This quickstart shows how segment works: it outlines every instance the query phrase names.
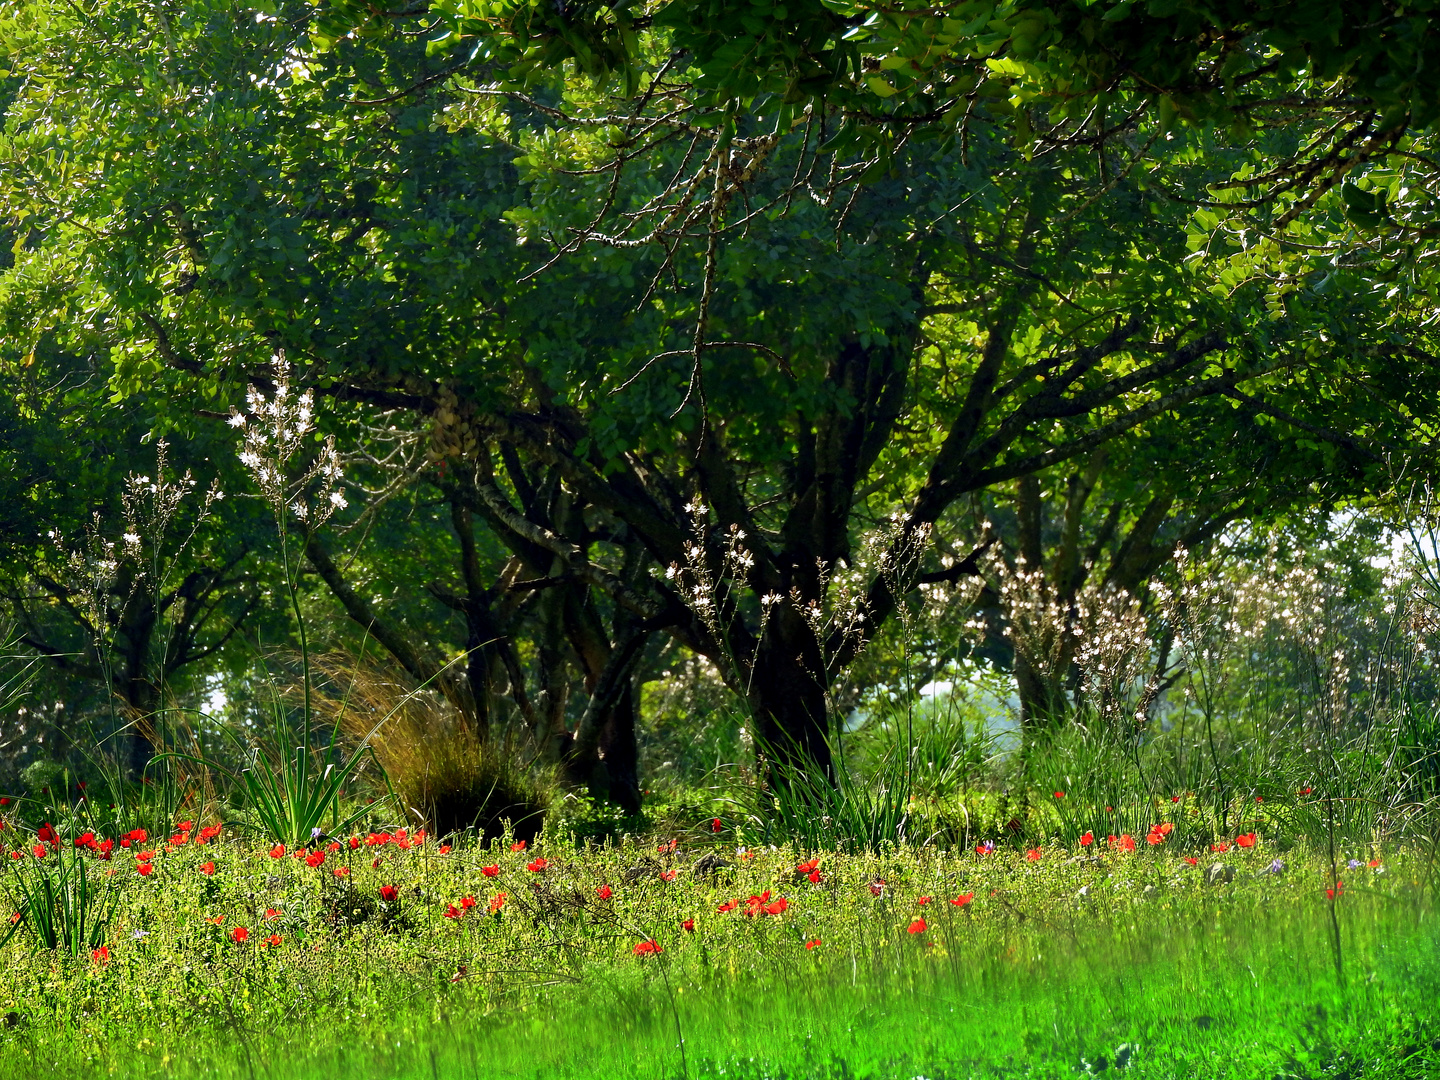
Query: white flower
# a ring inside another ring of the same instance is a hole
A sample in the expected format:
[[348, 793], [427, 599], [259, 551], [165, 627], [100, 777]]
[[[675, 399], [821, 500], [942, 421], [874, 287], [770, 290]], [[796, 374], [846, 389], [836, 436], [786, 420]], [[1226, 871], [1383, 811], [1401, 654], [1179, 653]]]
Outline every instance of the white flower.
[[261, 464], [261, 460], [258, 454], [249, 450], [245, 450], [238, 456], [242, 464], [249, 468], [254, 469], [258, 468]]
[[348, 504], [342, 492], [337, 490], [330, 493], [329, 498], [330, 502], [336, 507], [342, 509], [346, 508]]
[[245, 426], [246, 422], [245, 417], [241, 414], [237, 412], [231, 415], [227, 422], [232, 428], [241, 428]]

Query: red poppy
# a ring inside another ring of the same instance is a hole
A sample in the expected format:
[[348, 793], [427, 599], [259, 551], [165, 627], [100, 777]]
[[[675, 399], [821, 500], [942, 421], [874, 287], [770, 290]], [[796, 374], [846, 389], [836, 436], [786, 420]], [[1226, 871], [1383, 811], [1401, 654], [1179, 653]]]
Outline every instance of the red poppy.
[[379, 888], [379, 893], [382, 899], [388, 902], [393, 902], [398, 897], [398, 889], [392, 885], [386, 885]]
[[1060, 791], [1053, 792], [1053, 797], [1058, 800], [1065, 798], [1065, 793]]
[[675, 852], [678, 846], [678, 840], [673, 837], [670, 841], [661, 844], [657, 846], [657, 853], [664, 854]]
[[663, 952], [663, 948], [655, 941], [653, 939], [637, 943], [633, 950], [633, 954], [637, 956], [656, 954]]
[[927, 928], [927, 924], [923, 918], [917, 918], [908, 926], [908, 933], [913, 934], [919, 934], [925, 932]]
[[217, 926], [222, 924], [224, 920], [224, 915], [218, 915], [207, 920], [209, 922]]
[[1080, 837], [1080, 842], [1081, 846], [1086, 847], [1091, 846], [1094, 840], [1094, 836], [1092, 831], [1087, 831]]
[[717, 906], [717, 912], [724, 913], [734, 910], [740, 905], [739, 899], [732, 899]]
[[917, 897], [917, 905], [923, 906], [929, 903], [932, 897], [928, 895]]
[[782, 897], [764, 906], [762, 910], [765, 914], [774, 915], [779, 915], [784, 913], [788, 907], [788, 899]]
[[1183, 861], [1192, 866], [1198, 865], [1198, 858], [1194, 857], [1185, 857]]
[[277, 918], [281, 915], [280, 911], [274, 908], [267, 908], [264, 914], [264, 919], [268, 922]]
[[244, 927], [238, 926], [233, 928], [229, 936], [232, 941], [238, 944], [245, 942], [248, 938], [248, 930]]
[[1123, 834], [1118, 837], [1112, 835], [1107, 838], [1108, 843], [1112, 849], [1116, 848], [1128, 852], [1134, 852], [1136, 845], [1135, 840], [1128, 834]]
[[452, 904], [447, 906], [447, 908], [444, 913], [444, 917], [452, 919], [459, 919], [463, 913]]
[[278, 859], [282, 857], [286, 854], [286, 849], [284, 845], [277, 843], [269, 852], [271, 859]]
[[1257, 841], [1257, 834], [1255, 832], [1240, 835], [1235, 838], [1235, 844], [1242, 848], [1250, 848], [1254, 847]]
[[372, 862], [371, 866], [373, 870], [377, 870], [380, 868], [381, 862], [380, 858], [376, 857]]
[[357, 850], [361, 846], [361, 842], [357, 836], [353, 836], [348, 840], [348, 845], [351, 850]]
[[269, 937], [262, 940], [262, 944], [274, 947], [278, 946], [282, 943], [283, 939], [278, 933], [273, 933]]
[[334, 869], [333, 872], [335, 877], [348, 877], [351, 872], [350, 867], [346, 866], [342, 866]]
[[32, 853], [36, 859], [41, 859], [46, 858], [47, 850], [43, 844], [36, 844], [32, 849]]
[[714, 818], [711, 824], [712, 832], [718, 833], [718, 832], [722, 831], [722, 823], [720, 818]]
[[[95, 840], [94, 833], [87, 831], [73, 841], [75, 848], [93, 848], [95, 845]], [[0, 823], [0, 828], [3, 828], [3, 823]]]
[[11, 801], [9, 797], [0, 797], [0, 806], [7, 806]]
[[1313, 789], [1308, 786], [1301, 789], [1297, 792], [1298, 795], [1303, 796], [1309, 795]]
[[140, 876], [150, 876], [152, 873], [154, 868], [152, 863], [145, 862], [137, 864], [137, 871]]
[[1029, 861], [1038, 861], [1042, 858], [1043, 854], [1042, 850], [1039, 848], [1033, 848], [1026, 851], [1026, 856]]
[[807, 875], [811, 873], [817, 869], [819, 862], [818, 857], [805, 862], [797, 864], [795, 869], [798, 874]]
[[808, 876], [808, 880], [815, 884], [819, 884], [824, 880], [819, 870], [813, 870]]
[[496, 877], [500, 872], [498, 865], [484, 866], [481, 869], [482, 874], [487, 877]]
[[688, 918], [682, 922], [682, 928], [687, 932], [694, 933], [694, 919], [693, 918]]
[[110, 957], [110, 953], [107, 946], [102, 945], [92, 951], [92, 961], [98, 965], [103, 965], [109, 962]]
[[1170, 798], [1172, 803], [1178, 803], [1180, 800], [1180, 795], [1174, 795]]
[[202, 864], [199, 868], [202, 873], [208, 876], [213, 876], [216, 869], [215, 863], [213, 861]]
[[609, 885], [605, 884], [598, 888], [596, 891], [598, 897], [603, 900], [607, 900], [611, 898], [613, 894], [613, 891]]
[[36, 833], [37, 839], [42, 842], [54, 845], [59, 843], [58, 834], [47, 820]]
[[312, 868], [318, 867], [325, 862], [326, 856], [324, 852], [318, 850], [306, 856], [305, 861], [308, 866]]
[[764, 907], [768, 903], [771, 893], [767, 889], [762, 895], [752, 895], [749, 899], [746, 905], [746, 913], [747, 917], [753, 917], [759, 914]]
[[467, 896], [461, 899], [461, 905], [462, 909], [467, 911], [476, 905], [476, 901], [473, 896]]
[[1327, 888], [1326, 893], [1327, 898], [1332, 900], [1344, 894], [1344, 885], [1343, 881], [1337, 880], [1333, 888]]
[[807, 950], [812, 950], [820, 946], [822, 943], [821, 939], [817, 938], [808, 941], [804, 944]]
[[135, 857], [137, 861], [144, 862], [148, 862], [154, 859], [156, 852], [152, 850], [139, 853]]
[[[142, 828], [137, 828], [128, 833], [124, 838], [132, 843], [140, 844], [148, 840], [148, 832]], [[122, 844], [122, 846], [130, 846], [127, 844]]]
[[513, 842], [510, 848], [512, 853], [525, 851], [527, 845], [527, 841], [521, 840], [514, 843]]
[[98, 855], [103, 860], [109, 860], [114, 846], [114, 840], [108, 838], [99, 842], [98, 846], [94, 849]]
[[972, 902], [974, 896], [973, 892], [963, 893], [950, 901], [952, 905], [963, 908]]
[[1375, 858], [1369, 861], [1368, 866], [1372, 868], [1377, 868], [1381, 865], [1381, 861], [1379, 858]]
[[1230, 844], [1225, 841], [1218, 841], [1210, 846], [1210, 850], [1213, 852], [1227, 852], [1230, 848]]
[[868, 887], [871, 894], [878, 897], [883, 894], [886, 884], [885, 879], [877, 879], [869, 883]]
[[677, 876], [677, 870], [673, 869], [660, 872], [660, 878], [667, 883], [675, 881]]
[[507, 899], [507, 894], [503, 892], [499, 892], [490, 902], [489, 907], [490, 912], [494, 913], [499, 911], [504, 905]]
[[538, 857], [527, 864], [527, 869], [533, 873], [537, 873], [542, 871], [549, 865], [548, 860], [543, 857]]
[[1150, 845], [1158, 845], [1164, 843], [1173, 827], [1166, 823], [1163, 825], [1158, 825], [1153, 827], [1148, 831], [1146, 839]]
[[452, 850], [452, 845], [446, 844], [440, 846], [438, 850], [441, 855], [449, 854]]

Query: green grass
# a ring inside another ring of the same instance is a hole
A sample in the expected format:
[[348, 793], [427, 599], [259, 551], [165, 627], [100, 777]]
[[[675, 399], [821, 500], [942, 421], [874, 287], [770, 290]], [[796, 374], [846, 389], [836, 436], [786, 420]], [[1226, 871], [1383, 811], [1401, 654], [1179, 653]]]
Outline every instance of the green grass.
[[[344, 847], [317, 867], [242, 841], [157, 850], [152, 875], [139, 877], [130, 851], [104, 865], [122, 885], [103, 964], [44, 949], [23, 929], [0, 950], [0, 1013], [15, 1014], [0, 1032], [0, 1076], [24, 1076], [42, 1065], [54, 1080], [104, 1075], [306, 1080], [325, 1077], [880, 1076], [1080, 1075], [1129, 1045], [1128, 1076], [1361, 1076], [1416, 1077], [1440, 1070], [1440, 960], [1429, 903], [1425, 852], [1387, 851], [1379, 868], [1342, 869], [1346, 892], [1333, 904], [1325, 898], [1330, 864], [1303, 844], [1278, 854], [1263, 833], [1256, 849], [1206, 856], [1193, 868], [1171, 844], [1094, 856], [1048, 847], [1037, 862], [1018, 854], [909, 848], [868, 855], [821, 854], [818, 884], [794, 870], [804, 853], [782, 847], [737, 857], [734, 839], [683, 836], [677, 851], [657, 852], [654, 840], [589, 851], [549, 840], [518, 854], [505, 847]], [[749, 917], [717, 906], [766, 892], [789, 901], [784, 913]], [[1231, 884], [1202, 883], [1212, 859], [1237, 870]], [[709, 877], [696, 874], [696, 859], [712, 852], [730, 864]], [[469, 895], [478, 903], [457, 920], [443, 913]], [[664, 952], [636, 957], [633, 946], [653, 937]], [[486, 914], [496, 892], [508, 894], [499, 914]], [[526, 867], [538, 850], [549, 863], [536, 873]], [[963, 910], [947, 902], [963, 892], [975, 897]], [[1368, 864], [1372, 851], [1343, 852]], [[1263, 873], [1279, 855], [1284, 872]]]

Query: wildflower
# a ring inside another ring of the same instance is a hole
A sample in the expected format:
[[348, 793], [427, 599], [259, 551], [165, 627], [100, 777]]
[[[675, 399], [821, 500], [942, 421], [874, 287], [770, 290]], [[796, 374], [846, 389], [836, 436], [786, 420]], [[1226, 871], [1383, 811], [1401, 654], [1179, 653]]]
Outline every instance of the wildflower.
[[377, 870], [380, 868], [381, 862], [380, 858], [376, 857], [372, 862], [371, 866], [372, 870]]
[[42, 859], [46, 857], [47, 851], [43, 844], [35, 844], [32, 849], [32, 853], [36, 859]]
[[318, 850], [306, 856], [305, 861], [308, 866], [312, 868], [316, 868], [325, 862], [326, 856], [324, 852]]
[[1174, 795], [1170, 798], [1172, 803], [1178, 803], [1180, 800], [1180, 795]]
[[447, 844], [439, 846], [439, 854], [444, 855], [449, 854], [452, 850], [452, 845]]
[[908, 933], [912, 934], [919, 934], [926, 931], [927, 925], [924, 919], [918, 917], [908, 926]]
[[1153, 826], [1147, 833], [1147, 843], [1153, 846], [1164, 843], [1173, 829], [1173, 825], [1169, 823], [1163, 823], [1165, 824]]
[[461, 907], [463, 911], [467, 911], [476, 905], [476, 901], [473, 896], [466, 896], [461, 899]]
[[1212, 852], [1219, 852], [1221, 853], [1229, 851], [1231, 845], [1225, 841], [1220, 841], [1209, 846]]
[[712, 832], [717, 833], [722, 831], [722, 823], [719, 817], [713, 819], [711, 824]]
[[512, 853], [523, 852], [526, 848], [527, 842], [523, 840], [513, 842], [510, 848]]
[[481, 868], [481, 871], [484, 876], [493, 878], [499, 875], [501, 869], [496, 865], [489, 865]]
[[460, 918], [463, 913], [452, 904], [447, 906], [447, 908], [443, 914], [445, 918], [456, 919]]
[[489, 905], [489, 909], [491, 913], [499, 912], [506, 902], [508, 894], [499, 891], [492, 899]]
[[215, 862], [211, 861], [203, 864], [198, 869], [204, 874], [208, 876], [213, 876], [216, 870]]
[[277, 843], [269, 852], [271, 859], [278, 859], [282, 857], [286, 854], [286, 849], [284, 845]]
[[603, 900], [607, 900], [611, 898], [613, 894], [612, 888], [607, 883], [598, 888], [596, 891], [598, 897]]
[[769, 890], [757, 896], [753, 895], [748, 899], [746, 914], [747, 917], [753, 917], [759, 914], [768, 902], [771, 894]]
[[108, 838], [99, 842], [98, 846], [94, 849], [101, 860], [108, 861], [111, 857], [111, 853], [114, 846], [114, 840]]
[[1281, 874], [1285, 869], [1285, 864], [1280, 858], [1275, 858], [1267, 869], [1262, 872], [1273, 874]]
[[1367, 865], [1372, 868], [1377, 868], [1381, 866], [1381, 862], [1379, 858], [1373, 858]]
[[1183, 861], [1189, 865], [1194, 866], [1198, 864], [1198, 857], [1184, 857]]
[[818, 870], [813, 870], [808, 876], [809, 881], [814, 884], [819, 884], [822, 882], [823, 878], [821, 874]]
[[351, 850], [357, 850], [361, 844], [360, 840], [357, 836], [353, 836], [348, 840], [348, 845]]
[[765, 914], [772, 915], [779, 915], [784, 913], [788, 907], [788, 899], [782, 897], [764, 906], [762, 910]]
[[1310, 795], [1313, 789], [1308, 786], [1301, 789], [1297, 792], [1297, 795], [1302, 796]]
[[669, 883], [675, 881], [677, 876], [677, 872], [674, 868], [666, 871], [662, 871], [659, 875], [662, 881]]
[[807, 875], [811, 873], [817, 869], [819, 861], [818, 857], [805, 862], [797, 864], [795, 869], [798, 874]]
[[262, 940], [262, 944], [274, 947], [278, 946], [282, 944], [283, 938], [277, 933], [273, 933], [269, 937]]
[[808, 941], [804, 944], [807, 950], [812, 950], [820, 946], [822, 943], [821, 939], [817, 938]]
[[242, 926], [238, 926], [233, 928], [229, 936], [232, 941], [238, 944], [245, 942], [248, 938], [248, 930]]
[[868, 889], [872, 895], [877, 897], [883, 895], [886, 884], [885, 879], [877, 879], [869, 883]]
[[1058, 800], [1065, 798], [1065, 793], [1061, 791], [1053, 791], [1053, 797]]
[[332, 854], [341, 850], [341, 844], [338, 842], [332, 841], [325, 847], [325, 851]]
[[108, 946], [102, 945], [92, 950], [92, 961], [98, 965], [103, 965], [109, 962], [110, 956]]
[[386, 885], [379, 888], [379, 894], [384, 901], [391, 902], [395, 901], [398, 895], [398, 889], [392, 885]]
[[727, 913], [737, 908], [741, 902], [737, 899], [732, 899], [717, 906], [717, 913]]
[[148, 937], [150, 932], [143, 929], [136, 929], [130, 934], [131, 940], [138, 941], [143, 941], [145, 937]]
[[1361, 860], [1351, 858], [1347, 864], [1347, 868], [1352, 870], [1360, 868], [1363, 865]]
[[543, 857], [537, 857], [536, 859], [527, 864], [527, 869], [533, 873], [537, 873], [542, 871], [549, 865], [548, 860]]
[[1257, 834], [1252, 832], [1247, 834], [1238, 835], [1235, 839], [1236, 845], [1242, 848], [1251, 848], [1255, 846], [1257, 839]]
[[1263, 796], [1257, 795], [1255, 797], [1255, 802], [1258, 804], [1263, 804], [1264, 800]]
[[281, 913], [280, 911], [274, 908], [267, 908], [264, 914], [265, 921], [271, 921], [279, 917]]
[[1342, 880], [1337, 880], [1333, 888], [1327, 888], [1326, 893], [1327, 899], [1333, 900], [1343, 895], [1344, 889], [1344, 884]]
[[929, 903], [932, 897], [928, 895], [917, 897], [917, 905], [923, 906]]
[[1029, 861], [1039, 861], [1042, 857], [1043, 853], [1040, 848], [1027, 849], [1026, 856]]
[[673, 838], [667, 843], [663, 843], [657, 847], [657, 854], [665, 854], [675, 852], [678, 846], [678, 840]]
[[663, 949], [655, 940], [651, 939], [638, 943], [633, 950], [633, 954], [638, 956], [662, 953]]
[[1088, 847], [1093, 844], [1094, 838], [1093, 832], [1088, 830], [1080, 837], [1080, 843], [1082, 847]]
[[137, 871], [140, 876], [150, 876], [152, 873], [154, 868], [152, 863], [146, 862], [137, 864]]
[[687, 932], [694, 933], [694, 919], [693, 918], [688, 918], [682, 922], [682, 928]]
[[338, 878], [348, 877], [351, 872], [350, 867], [346, 866], [343, 866], [333, 869], [334, 876]]
[[59, 841], [58, 835], [50, 823], [47, 820], [36, 833], [37, 838], [40, 842], [53, 845], [57, 845]]
[[154, 859], [156, 852], [152, 850], [141, 852], [135, 856], [136, 860], [140, 862], [149, 862]]
[[986, 855], [993, 853], [997, 844], [992, 840], [986, 840], [981, 843], [976, 845], [975, 851], [979, 854]]
[[217, 926], [223, 924], [224, 919], [224, 915], [218, 915], [207, 920], [209, 922]]

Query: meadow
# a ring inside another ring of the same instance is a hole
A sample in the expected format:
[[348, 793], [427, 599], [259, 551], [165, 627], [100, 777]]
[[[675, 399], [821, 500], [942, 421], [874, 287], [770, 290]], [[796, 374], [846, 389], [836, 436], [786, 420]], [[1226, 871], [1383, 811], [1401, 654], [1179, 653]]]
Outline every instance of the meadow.
[[0, 952], [0, 1074], [144, 1077], [643, 1077], [1078, 1076], [1119, 1068], [1134, 1076], [1420, 1077], [1440, 1067], [1440, 958], [1433, 905], [1433, 849], [1358, 845], [1335, 852], [1261, 828], [1202, 844], [1181, 840], [1201, 810], [1185, 793], [1153, 804], [1154, 821], [1141, 835], [1083, 832], [1069, 844], [890, 845], [853, 855], [747, 842], [747, 825], [714, 818], [594, 844], [543, 834], [531, 842], [434, 837], [404, 828], [359, 832], [290, 849], [218, 823], [179, 822], [167, 836], [136, 829], [117, 838], [7, 818], [7, 892], [28, 898]]

